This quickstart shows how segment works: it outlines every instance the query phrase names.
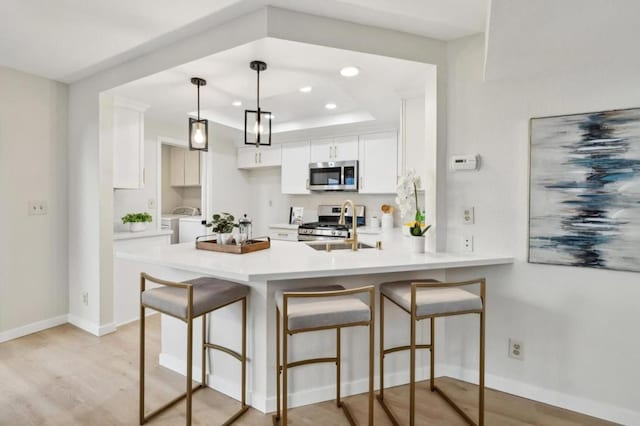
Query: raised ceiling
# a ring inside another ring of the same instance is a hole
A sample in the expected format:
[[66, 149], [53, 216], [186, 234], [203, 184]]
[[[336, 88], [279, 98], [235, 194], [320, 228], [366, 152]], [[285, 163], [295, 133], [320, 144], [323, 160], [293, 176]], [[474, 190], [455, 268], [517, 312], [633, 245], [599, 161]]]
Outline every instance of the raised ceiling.
[[447, 40], [484, 31], [488, 0], [226, 0], [186, 0], [182, 1], [162, 0], [120, 0], [102, 1], [70, 0], [3, 0], [0, 4], [0, 65], [9, 67], [65, 82], [72, 82], [176, 40], [268, 5], [370, 25]]
[[[256, 100], [256, 73], [249, 68], [249, 62], [255, 58], [267, 62], [269, 68], [261, 74], [261, 107], [275, 114], [273, 132], [280, 132], [376, 120], [385, 123], [394, 123], [398, 118], [401, 97], [423, 96], [427, 79], [435, 79], [435, 67], [427, 64], [271, 38], [266, 38], [155, 74], [113, 89], [110, 93], [150, 105], [146, 115], [149, 119], [167, 122], [186, 122], [187, 114], [194, 114], [196, 109], [196, 87], [189, 83], [192, 76], [205, 78], [208, 84], [201, 89], [201, 115], [208, 119], [236, 129], [244, 129], [244, 109], [254, 109]], [[340, 75], [340, 68], [350, 65], [357, 66], [360, 70], [359, 76], [348, 78]], [[301, 93], [300, 87], [312, 86], [311, 93]], [[325, 108], [326, 103], [333, 103], [338, 106], [331, 111]], [[235, 101], [243, 102], [241, 106], [232, 106]]]

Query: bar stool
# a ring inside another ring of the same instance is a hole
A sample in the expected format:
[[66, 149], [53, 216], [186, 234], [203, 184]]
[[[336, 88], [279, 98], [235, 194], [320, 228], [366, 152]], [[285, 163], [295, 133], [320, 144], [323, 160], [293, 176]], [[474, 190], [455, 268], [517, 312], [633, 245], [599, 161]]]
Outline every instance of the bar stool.
[[[246, 304], [249, 288], [243, 285], [208, 277], [203, 277], [178, 283], [155, 278], [142, 272], [140, 283], [140, 395], [139, 420], [141, 425], [186, 398], [186, 426], [191, 425], [192, 409], [192, 393], [206, 387], [206, 361], [207, 349], [215, 349], [233, 356], [241, 362], [242, 387], [241, 396], [241, 408], [223, 424], [230, 425], [249, 409], [246, 403]], [[187, 355], [186, 392], [145, 416], [144, 412], [145, 382], [145, 308], [149, 308], [181, 320], [187, 323]], [[206, 314], [238, 302], [242, 302], [242, 348], [240, 354], [228, 348], [208, 342]], [[201, 383], [193, 389], [192, 385], [192, 359], [193, 319], [202, 316], [202, 372]], [[147, 280], [164, 286], [148, 290], [145, 289]]]
[[[410, 350], [410, 425], [415, 426], [415, 403], [416, 349], [430, 349], [430, 390], [437, 393], [450, 405], [471, 425], [477, 425], [444, 391], [437, 387], [434, 380], [435, 361], [435, 318], [440, 317], [468, 314], [479, 314], [480, 320], [479, 381], [479, 401], [478, 426], [484, 426], [484, 385], [485, 319], [485, 278], [467, 281], [446, 283], [430, 279], [418, 281], [399, 281], [383, 283], [380, 288], [380, 392], [376, 397], [389, 417], [395, 425], [400, 424], [384, 401], [384, 358], [388, 354], [406, 350]], [[386, 298], [411, 316], [410, 345], [384, 349], [384, 302]], [[416, 330], [417, 322], [426, 318], [430, 319], [431, 344], [416, 344]], [[465, 286], [479, 284], [480, 288], [480, 296], [476, 295], [459, 287]]]
[[[329, 286], [301, 289], [276, 290], [276, 359], [277, 411], [273, 418], [274, 425], [281, 421], [282, 425], [287, 425], [288, 369], [303, 365], [330, 362], [336, 364], [336, 403], [343, 411], [351, 425], [356, 424], [347, 406], [341, 401], [340, 392], [341, 350], [341, 328], [357, 326], [369, 326], [369, 405], [368, 424], [373, 425], [374, 327], [375, 308], [374, 303], [374, 287], [370, 286], [347, 290], [342, 285]], [[336, 356], [310, 359], [292, 362], [288, 362], [288, 337], [294, 334], [328, 329], [336, 329]], [[280, 319], [282, 311], [282, 365], [280, 361]], [[369, 304], [364, 303], [358, 296], [368, 292]], [[282, 377], [282, 398], [280, 380]]]

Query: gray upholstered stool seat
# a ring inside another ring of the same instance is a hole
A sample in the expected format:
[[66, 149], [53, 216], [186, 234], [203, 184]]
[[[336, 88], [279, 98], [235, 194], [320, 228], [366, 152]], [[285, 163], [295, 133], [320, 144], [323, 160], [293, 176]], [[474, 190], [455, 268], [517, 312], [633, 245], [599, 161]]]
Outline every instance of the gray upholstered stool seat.
[[[481, 310], [483, 306], [481, 297], [463, 289], [452, 287], [451, 288], [444, 287], [440, 288], [418, 288], [416, 294], [416, 316], [421, 317], [422, 316], [439, 315], [450, 313]], [[408, 280], [404, 281], [389, 282], [382, 284], [380, 288], [380, 292], [407, 311], [411, 313], [411, 283], [416, 281], [425, 282], [438, 282], [434, 280]]]
[[[196, 317], [244, 297], [248, 295], [250, 287], [210, 277], [201, 277], [183, 282], [193, 284], [193, 308], [192, 317]], [[187, 293], [183, 288], [169, 287], [161, 287], [144, 291], [141, 296], [141, 301], [145, 306], [184, 320], [187, 320], [187, 310], [188, 300]]]
[[[371, 315], [370, 307], [357, 296], [348, 295], [344, 296], [293, 298], [289, 298], [287, 315], [288, 319], [288, 329], [292, 331], [303, 329], [321, 327], [328, 327], [370, 321]], [[333, 285], [301, 289], [277, 290], [275, 296], [278, 309], [283, 313], [283, 292], [316, 292], [345, 290], [344, 286]]]

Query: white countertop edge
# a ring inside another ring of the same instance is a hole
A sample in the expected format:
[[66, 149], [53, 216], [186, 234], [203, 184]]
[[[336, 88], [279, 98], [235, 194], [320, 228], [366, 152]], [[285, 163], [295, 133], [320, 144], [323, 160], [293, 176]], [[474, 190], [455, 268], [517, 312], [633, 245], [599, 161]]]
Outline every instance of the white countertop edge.
[[173, 230], [167, 229], [169, 230], [149, 230], [138, 232], [114, 232], [113, 237], [113, 241], [134, 239], [143, 238], [148, 238], [160, 236], [173, 234]]
[[[477, 267], [510, 264], [514, 263], [514, 258], [507, 256], [485, 256], [478, 258], [471, 258], [467, 260], [449, 261], [445, 260], [431, 263], [415, 263], [399, 265], [362, 267], [358, 268], [324, 269], [299, 271], [283, 273], [263, 274], [248, 274], [234, 273], [227, 271], [216, 271], [194, 265], [188, 265], [158, 260], [151, 260], [146, 256], [128, 252], [117, 252], [116, 257], [123, 260], [136, 261], [153, 265], [158, 265], [180, 270], [187, 271], [246, 284], [254, 282], [261, 282], [281, 280], [316, 278], [328, 277], [351, 276], [386, 273], [452, 269], [464, 267]], [[436, 255], [446, 253], [431, 253]]]

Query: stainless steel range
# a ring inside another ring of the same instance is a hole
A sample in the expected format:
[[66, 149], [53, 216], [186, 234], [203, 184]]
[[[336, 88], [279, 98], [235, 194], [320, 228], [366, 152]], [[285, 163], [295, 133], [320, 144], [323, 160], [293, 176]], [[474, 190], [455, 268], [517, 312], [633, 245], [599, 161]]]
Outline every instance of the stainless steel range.
[[[353, 213], [350, 208], [347, 208], [345, 216], [346, 225], [338, 225], [340, 216], [341, 206], [335, 205], [320, 205], [318, 208], [318, 221], [300, 225], [298, 229], [298, 241], [329, 240], [350, 238], [350, 229], [353, 218]], [[365, 226], [365, 205], [356, 205], [356, 224], [359, 226]]]

